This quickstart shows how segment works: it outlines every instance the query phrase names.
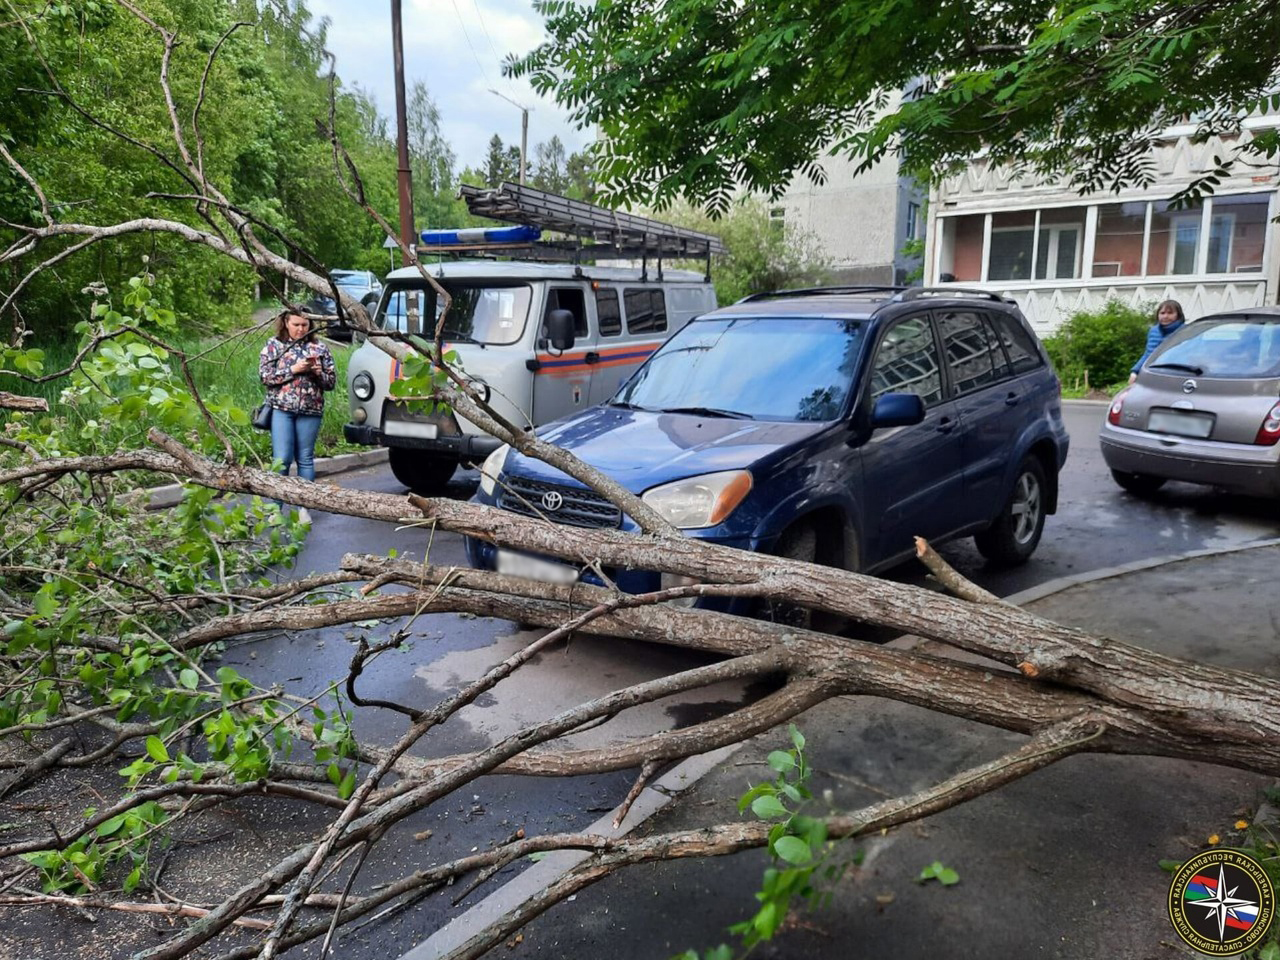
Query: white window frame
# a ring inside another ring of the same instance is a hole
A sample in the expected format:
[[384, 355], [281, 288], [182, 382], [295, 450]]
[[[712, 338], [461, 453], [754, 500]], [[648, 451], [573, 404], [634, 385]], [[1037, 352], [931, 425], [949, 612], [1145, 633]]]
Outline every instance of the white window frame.
[[[1176, 214], [1169, 216], [1169, 233], [1170, 237], [1166, 257], [1166, 268], [1164, 276], [1195, 276], [1204, 274], [1204, 263], [1201, 256], [1202, 248], [1201, 240], [1204, 226], [1204, 210], [1193, 213]], [[1182, 274], [1175, 274], [1174, 269], [1178, 246], [1178, 234], [1180, 227], [1194, 225], [1195, 235], [1191, 270]]]
[[[1041, 226], [1037, 233], [1037, 247], [1041, 230], [1049, 232], [1046, 262], [1046, 276], [1042, 277], [1034, 276], [1038, 265], [1038, 260], [1033, 263], [1033, 278], [1039, 280], [1065, 280], [1080, 279], [1083, 244], [1084, 223], [1063, 223]], [[1073, 275], [1069, 277], [1056, 277], [1058, 251], [1062, 234], [1070, 231], [1076, 235]], [[1055, 276], [1047, 276], [1052, 272]]]

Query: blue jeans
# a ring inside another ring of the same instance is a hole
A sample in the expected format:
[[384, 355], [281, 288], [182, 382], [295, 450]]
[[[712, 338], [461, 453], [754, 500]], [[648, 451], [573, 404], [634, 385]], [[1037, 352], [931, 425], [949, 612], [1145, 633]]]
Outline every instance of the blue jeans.
[[314, 451], [322, 420], [322, 416], [288, 412], [273, 408], [271, 422], [272, 458], [281, 462], [280, 475], [288, 476], [291, 464], [297, 463], [297, 477], [311, 481], [315, 479]]

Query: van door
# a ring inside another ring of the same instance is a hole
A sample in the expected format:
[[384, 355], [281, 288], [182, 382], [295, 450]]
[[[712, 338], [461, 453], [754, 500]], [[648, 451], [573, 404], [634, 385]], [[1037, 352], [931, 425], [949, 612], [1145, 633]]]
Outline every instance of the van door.
[[[593, 370], [598, 360], [596, 332], [588, 313], [585, 288], [579, 284], [549, 284], [536, 345], [536, 362], [533, 374], [533, 399], [532, 420], [536, 426], [584, 409], [591, 404], [590, 391]], [[553, 350], [547, 338], [546, 319], [550, 312], [557, 309], [569, 310], [574, 316], [575, 341], [572, 348], [561, 353]]]
[[624, 336], [621, 292], [618, 287], [595, 284], [594, 301], [598, 335], [597, 360], [593, 365], [590, 398], [592, 404], [605, 402], [613, 396], [621, 384], [648, 355], [643, 344], [637, 346], [630, 337]]
[[[612, 396], [622, 384], [670, 335], [665, 290], [662, 286], [642, 286], [622, 285], [621, 292], [624, 325], [616, 342], [608, 344], [601, 338], [592, 387], [593, 402], [602, 402]], [[612, 310], [614, 301], [607, 295], [603, 302], [597, 301], [597, 307]]]

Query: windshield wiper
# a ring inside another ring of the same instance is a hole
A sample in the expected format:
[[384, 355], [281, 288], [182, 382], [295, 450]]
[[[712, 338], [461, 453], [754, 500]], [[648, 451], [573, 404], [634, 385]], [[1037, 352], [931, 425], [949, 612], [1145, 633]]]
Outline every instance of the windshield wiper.
[[637, 410], [644, 411], [646, 408], [624, 401], [610, 401], [604, 405], [608, 407], [613, 408], [632, 410]]
[[1192, 365], [1177, 363], [1158, 363], [1148, 365], [1148, 369], [1155, 369], [1159, 368], [1166, 369], [1174, 369], [1186, 371], [1198, 376], [1204, 375], [1204, 368]]
[[737, 419], [746, 419], [751, 420], [755, 419], [752, 415], [738, 411], [701, 406], [692, 406], [688, 407], [663, 408], [662, 412], [673, 413], [679, 413]]

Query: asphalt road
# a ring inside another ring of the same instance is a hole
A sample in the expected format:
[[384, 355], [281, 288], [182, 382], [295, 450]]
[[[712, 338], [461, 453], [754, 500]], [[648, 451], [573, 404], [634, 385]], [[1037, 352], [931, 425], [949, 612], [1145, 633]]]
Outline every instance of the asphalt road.
[[[1276, 506], [1175, 483], [1148, 502], [1136, 499], [1113, 484], [1097, 450], [1096, 433], [1104, 406], [1071, 405], [1065, 411], [1073, 446], [1061, 483], [1060, 512], [1049, 519], [1038, 553], [1028, 565], [1008, 572], [989, 569], [968, 540], [941, 548], [948, 560], [971, 579], [1002, 596], [1037, 584], [1127, 562], [1271, 538], [1276, 535]], [[630, 773], [555, 781], [526, 778], [488, 778], [473, 785], [466, 796], [420, 814], [384, 844], [391, 856], [365, 866], [364, 882], [386, 881], [412, 868], [419, 848], [408, 837], [432, 830], [430, 857], [453, 855], [506, 838], [517, 825], [535, 831], [582, 828], [619, 802], [632, 782]], [[584, 637], [544, 655], [432, 735], [416, 749], [419, 754], [437, 756], [482, 746], [536, 718], [624, 685], [705, 662], [695, 655], [658, 646]], [[467, 616], [430, 615], [413, 623], [411, 650], [378, 660], [360, 681], [364, 694], [420, 706], [430, 704], [533, 638], [507, 622]], [[226, 659], [260, 678], [283, 679], [293, 692], [314, 694], [345, 673], [353, 638], [364, 632], [375, 642], [403, 624], [372, 623], [256, 640], [229, 650]], [[429, 557], [435, 563], [465, 565], [459, 537], [320, 513], [298, 562], [297, 573], [335, 569], [343, 552], [385, 553], [394, 548], [403, 557]], [[449, 898], [437, 897], [346, 940], [343, 955], [353, 959], [398, 957], [433, 930], [450, 909]], [[729, 687], [633, 713], [581, 737], [583, 744], [598, 738], [685, 725], [749, 699], [753, 692]], [[363, 711], [356, 732], [379, 743], [389, 743], [404, 727], [403, 717], [387, 711]], [[344, 474], [334, 479], [345, 488], [401, 492], [385, 466]], [[475, 473], [455, 477], [449, 495], [465, 499], [475, 490]], [[920, 583], [924, 575], [912, 564], [889, 573], [893, 578]]]

